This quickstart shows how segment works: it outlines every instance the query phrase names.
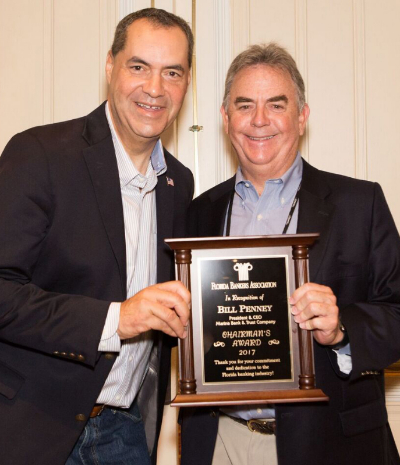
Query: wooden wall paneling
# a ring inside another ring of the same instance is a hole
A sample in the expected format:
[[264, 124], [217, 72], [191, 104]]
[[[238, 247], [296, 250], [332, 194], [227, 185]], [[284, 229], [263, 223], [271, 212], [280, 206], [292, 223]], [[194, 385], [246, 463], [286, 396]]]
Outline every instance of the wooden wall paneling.
[[0, 72], [0, 104], [3, 114], [0, 136], [0, 154], [8, 141], [14, 134], [30, 127], [42, 124], [47, 116], [44, 109], [45, 104], [43, 83], [44, 67], [44, 24], [46, 11], [42, 0], [20, 0], [18, 9], [13, 2], [0, 1], [0, 61], [1, 65]]
[[[215, 126], [215, 183], [217, 184], [224, 181], [230, 177], [236, 172], [237, 166], [237, 159], [228, 137], [224, 131], [220, 108], [222, 104], [224, 93], [226, 75], [232, 60], [233, 39], [235, 35], [233, 32], [232, 22], [233, 14], [232, 4], [230, 0], [225, 0], [214, 3], [214, 24], [215, 42], [214, 49], [215, 71], [215, 91], [216, 97], [213, 111], [216, 119]], [[248, 30], [248, 22], [246, 28]]]
[[93, 110], [98, 105], [100, 92], [99, 77], [100, 62], [99, 57], [99, 0], [71, 0], [64, 2], [59, 0], [54, 2], [54, 121], [60, 121], [84, 115]]
[[198, 133], [199, 151], [199, 169], [198, 184], [196, 194], [201, 193], [227, 178], [231, 173], [231, 160], [227, 154], [230, 149], [230, 144], [225, 140], [219, 111], [222, 99], [224, 80], [227, 67], [231, 62], [230, 49], [230, 42], [226, 43], [226, 39], [230, 40], [230, 9], [229, 0], [220, 0], [217, 5], [213, 0], [204, 0], [197, 4], [197, 24], [196, 28], [197, 44], [197, 88], [198, 110], [198, 125], [204, 128]]
[[231, 0], [231, 8], [232, 36], [232, 59], [239, 53], [249, 46], [250, 42], [250, 20], [249, 16], [250, 12], [250, 0]]
[[366, 125], [367, 121], [366, 108], [366, 79], [365, 56], [365, 15], [364, 0], [353, 0], [354, 36], [354, 41], [353, 45], [354, 51], [354, 80], [355, 86], [354, 90], [355, 118], [355, 176], [359, 179], [368, 179], [367, 160], [367, 129]]
[[287, 0], [283, 2], [277, 2], [274, 0], [251, 0], [249, 3], [249, 34], [250, 44], [262, 43], [274, 41], [283, 46], [293, 55], [295, 54], [295, 34], [296, 30], [295, 13], [295, 0]]
[[[176, 121], [174, 124], [175, 128], [171, 127], [163, 137], [163, 141], [176, 157], [195, 174], [194, 145], [193, 133], [188, 130], [193, 124], [193, 101], [192, 84], [190, 84], [182, 108]], [[192, 0], [175, 0], [174, 6], [175, 10], [173, 12], [187, 21], [192, 26]]]
[[400, 3], [396, 0], [389, 0], [379, 4], [370, 0], [365, 0], [366, 71], [366, 93], [368, 168], [368, 178], [381, 184], [398, 227], [400, 227], [400, 196], [399, 184], [400, 158], [397, 153], [400, 146], [400, 85], [400, 31], [398, 27], [398, 19], [400, 15]]
[[[308, 95], [307, 91], [308, 89], [308, 44], [307, 21], [307, 0], [296, 0], [294, 5], [295, 9], [295, 50], [294, 57], [305, 84], [306, 94], [306, 102]], [[309, 148], [308, 125], [306, 127], [305, 133], [301, 139], [300, 146], [300, 151], [303, 158], [309, 161]]]
[[107, 90], [108, 86], [105, 73], [105, 67], [107, 55], [112, 45], [115, 30], [116, 26], [119, 21], [119, 10], [117, 0], [99, 0], [99, 19], [100, 23], [99, 28], [99, 76], [98, 74], [99, 82], [99, 103], [103, 102], [107, 97]]
[[151, 7], [151, 1], [153, 0], [119, 0], [119, 19], [121, 19], [130, 13], [136, 11], [140, 9]]
[[44, 0], [43, 3], [43, 119], [42, 124], [51, 124], [54, 120], [54, 0]]
[[334, 172], [355, 177], [355, 146], [354, 133], [355, 129], [354, 76], [353, 27], [353, 10], [352, 3], [347, 0], [338, 0], [334, 2], [320, 2], [320, 0], [307, 0], [308, 60], [308, 100], [311, 110], [309, 124], [309, 156], [310, 162], [319, 168]]
[[[165, 10], [174, 13], [176, 0], [153, 0], [154, 6], [156, 8], [164, 9]], [[191, 0], [187, 0], [189, 1]]]

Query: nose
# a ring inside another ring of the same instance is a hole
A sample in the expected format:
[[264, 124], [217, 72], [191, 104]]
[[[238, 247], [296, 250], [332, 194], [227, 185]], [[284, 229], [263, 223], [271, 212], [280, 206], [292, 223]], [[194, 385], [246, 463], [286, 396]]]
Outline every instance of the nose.
[[262, 127], [270, 124], [270, 121], [268, 109], [264, 107], [257, 106], [255, 109], [254, 113], [251, 120], [251, 125], [254, 127]]
[[155, 98], [160, 97], [164, 95], [164, 90], [162, 77], [160, 74], [156, 73], [152, 73], [148, 78], [143, 85], [143, 91], [153, 98]]

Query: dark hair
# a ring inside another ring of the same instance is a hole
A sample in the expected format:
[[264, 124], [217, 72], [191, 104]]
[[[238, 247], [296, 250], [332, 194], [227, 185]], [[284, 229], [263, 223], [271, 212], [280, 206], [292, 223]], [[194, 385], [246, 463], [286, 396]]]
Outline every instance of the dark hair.
[[192, 32], [187, 22], [183, 19], [162, 9], [152, 8], [145, 8], [147, 9], [142, 9], [125, 16], [117, 25], [111, 50], [113, 56], [115, 57], [125, 47], [128, 27], [135, 21], [142, 19], [148, 20], [152, 25], [166, 28], [177, 27], [181, 29], [186, 36], [188, 43], [188, 57], [189, 69], [192, 64], [192, 58], [194, 46], [194, 40]]
[[305, 103], [305, 87], [303, 79], [292, 56], [286, 50], [275, 43], [268, 43], [270, 44], [253, 45], [238, 55], [233, 61], [228, 70], [225, 85], [223, 104], [226, 111], [229, 104], [229, 97], [232, 84], [237, 73], [241, 70], [248, 67], [260, 65], [264, 65], [280, 69], [289, 73], [296, 88], [298, 100], [298, 107], [300, 112], [303, 108]]

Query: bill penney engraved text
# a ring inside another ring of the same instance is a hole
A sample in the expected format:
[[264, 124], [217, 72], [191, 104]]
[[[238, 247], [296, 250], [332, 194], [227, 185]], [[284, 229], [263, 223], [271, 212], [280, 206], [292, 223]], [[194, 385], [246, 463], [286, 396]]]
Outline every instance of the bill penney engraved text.
[[272, 305], [257, 305], [251, 306], [243, 305], [239, 305], [237, 310], [235, 306], [217, 306], [218, 313], [238, 313], [238, 309], [240, 313], [263, 312], [271, 312], [273, 307]]

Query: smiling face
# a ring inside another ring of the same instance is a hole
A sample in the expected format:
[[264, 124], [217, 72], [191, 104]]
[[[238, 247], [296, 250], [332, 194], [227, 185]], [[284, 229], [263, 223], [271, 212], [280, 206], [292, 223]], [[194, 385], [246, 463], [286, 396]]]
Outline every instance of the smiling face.
[[237, 154], [242, 171], [244, 176], [262, 189], [266, 180], [281, 177], [289, 168], [296, 157], [300, 137], [304, 132], [309, 113], [309, 109], [307, 105], [299, 112], [296, 88], [288, 72], [265, 65], [257, 65], [241, 69], [235, 77], [230, 90], [229, 103], [227, 110], [221, 108], [225, 129]]
[[132, 23], [128, 29], [125, 47], [114, 57], [109, 53], [106, 66], [106, 74], [109, 85], [108, 100], [113, 122], [119, 137], [128, 153], [150, 151], [161, 134], [175, 119], [182, 105], [190, 79], [190, 73], [188, 61], [188, 46], [187, 39], [183, 31], [177, 27], [156, 27], [145, 19], [141, 19]]

